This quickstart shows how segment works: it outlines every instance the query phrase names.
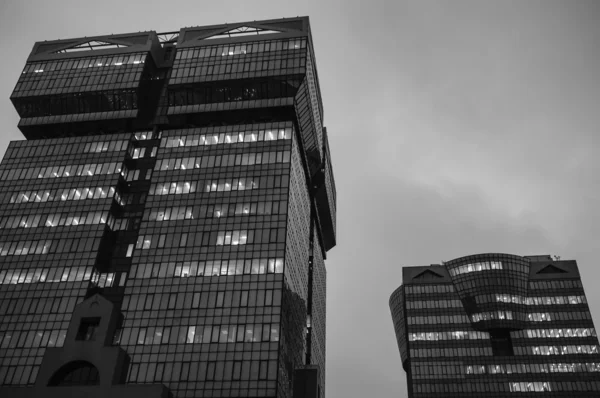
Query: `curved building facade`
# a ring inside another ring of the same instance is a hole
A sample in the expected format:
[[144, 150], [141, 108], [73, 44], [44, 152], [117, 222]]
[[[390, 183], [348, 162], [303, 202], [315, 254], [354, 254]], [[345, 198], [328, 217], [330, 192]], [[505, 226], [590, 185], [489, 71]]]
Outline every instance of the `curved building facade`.
[[[484, 254], [463, 257], [449, 261], [445, 265], [457, 293], [473, 327], [480, 331], [522, 329], [527, 327], [527, 310], [524, 300], [527, 296], [527, 291], [530, 268], [530, 260], [524, 257], [504, 254]], [[497, 293], [510, 296], [509, 300], [497, 300]]]
[[403, 268], [403, 284], [390, 296], [390, 308], [403, 368], [407, 374], [409, 397], [503, 397], [507, 396], [598, 397], [600, 392], [600, 349], [576, 262], [553, 259], [549, 256], [520, 256], [508, 254], [489, 253], [461, 257], [439, 265]]

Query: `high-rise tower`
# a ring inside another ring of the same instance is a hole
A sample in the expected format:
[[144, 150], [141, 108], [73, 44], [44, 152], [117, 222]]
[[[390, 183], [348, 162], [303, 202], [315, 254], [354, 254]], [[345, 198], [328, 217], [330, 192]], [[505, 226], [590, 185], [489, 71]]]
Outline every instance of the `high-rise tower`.
[[35, 43], [11, 99], [21, 118], [18, 126], [28, 140], [11, 142], [0, 167], [0, 396], [92, 396], [96, 394], [190, 397], [291, 397], [294, 384], [302, 380], [321, 398], [325, 390], [325, 356], [326, 252], [335, 245], [335, 189], [309, 22], [307, 17], [189, 28], [167, 33], [147, 32]]
[[484, 254], [463, 257], [438, 265], [403, 268], [403, 284], [391, 295], [390, 306], [403, 366], [407, 377], [410, 398], [449, 397], [598, 397], [600, 393], [600, 356], [597, 334], [592, 321], [576, 262], [553, 259], [549, 256], [520, 256], [504, 254]]

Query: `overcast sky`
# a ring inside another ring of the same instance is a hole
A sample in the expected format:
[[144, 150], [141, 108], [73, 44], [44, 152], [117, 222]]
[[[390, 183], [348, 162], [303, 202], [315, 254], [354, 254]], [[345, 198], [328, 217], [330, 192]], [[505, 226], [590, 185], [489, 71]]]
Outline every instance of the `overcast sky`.
[[182, 27], [310, 15], [337, 189], [338, 246], [328, 252], [327, 397], [407, 397], [405, 381], [387, 302], [390, 294], [401, 282], [401, 266], [433, 264], [474, 253], [501, 252], [523, 255], [551, 254], [578, 261], [596, 326], [600, 324], [600, 300], [598, 254], [599, 157], [600, 95], [600, 1], [559, 1], [376, 1], [164, 1], [0, 0], [0, 47], [3, 53], [0, 80], [0, 153], [4, 153], [9, 140], [21, 139], [16, 112], [8, 99], [35, 41], [145, 31], [174, 31]]

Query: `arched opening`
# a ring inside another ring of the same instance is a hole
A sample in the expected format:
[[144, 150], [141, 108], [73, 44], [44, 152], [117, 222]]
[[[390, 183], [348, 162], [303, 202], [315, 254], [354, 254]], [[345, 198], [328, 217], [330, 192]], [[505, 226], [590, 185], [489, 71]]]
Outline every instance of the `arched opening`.
[[55, 372], [47, 386], [70, 386], [93, 385], [99, 385], [99, 373], [97, 368], [92, 364], [86, 361], [74, 361], [65, 365]]

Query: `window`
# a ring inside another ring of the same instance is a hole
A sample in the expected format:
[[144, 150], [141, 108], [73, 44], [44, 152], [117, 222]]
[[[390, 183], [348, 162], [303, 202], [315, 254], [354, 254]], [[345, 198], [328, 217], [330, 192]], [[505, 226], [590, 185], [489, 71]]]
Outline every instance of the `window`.
[[96, 332], [100, 324], [100, 320], [99, 316], [94, 318], [82, 318], [78, 332], [76, 338], [76, 340], [92, 341], [95, 340]]
[[99, 373], [96, 367], [90, 363], [85, 361], [76, 361], [68, 364], [59, 369], [52, 377], [48, 385], [51, 386], [66, 386], [89, 385], [99, 385]]

